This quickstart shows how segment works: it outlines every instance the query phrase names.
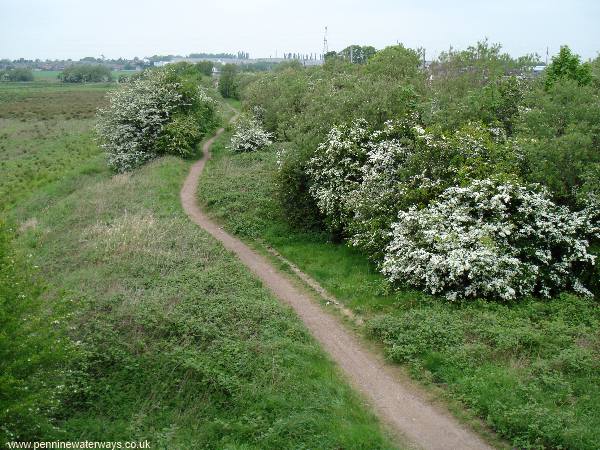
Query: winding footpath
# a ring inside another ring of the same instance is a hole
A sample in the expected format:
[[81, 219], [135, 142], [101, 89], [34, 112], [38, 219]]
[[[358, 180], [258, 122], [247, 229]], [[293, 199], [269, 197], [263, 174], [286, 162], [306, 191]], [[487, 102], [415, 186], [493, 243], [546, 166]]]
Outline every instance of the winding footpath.
[[180, 193], [182, 205], [190, 219], [222, 243], [224, 247], [235, 254], [273, 293], [277, 298], [293, 308], [310, 332], [339, 367], [354, 388], [364, 396], [382, 421], [390, 427], [398, 437], [400, 446], [408, 444], [417, 448], [447, 450], [491, 449], [481, 438], [440, 408], [431, 404], [419, 394], [411, 383], [401, 379], [394, 368], [385, 362], [382, 357], [367, 349], [354, 334], [334, 316], [324, 311], [305, 290], [295, 285], [288, 277], [273, 266], [267, 259], [227, 232], [209, 218], [199, 207], [196, 200], [199, 178], [210, 155], [210, 149], [214, 141], [223, 131], [222, 127], [203, 147], [203, 157], [193, 165]]

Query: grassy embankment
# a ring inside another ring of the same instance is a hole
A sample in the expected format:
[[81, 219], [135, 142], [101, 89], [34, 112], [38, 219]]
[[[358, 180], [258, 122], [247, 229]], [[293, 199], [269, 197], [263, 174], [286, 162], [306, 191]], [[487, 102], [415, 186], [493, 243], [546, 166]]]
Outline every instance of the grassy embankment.
[[[4, 211], [17, 237], [7, 250], [1, 245], [3, 261], [20, 261], [16, 270], [2, 271], [0, 279], [4, 311], [0, 344], [1, 361], [0, 394], [0, 437], [4, 439], [148, 440], [154, 448], [390, 448], [378, 424], [288, 308], [282, 307], [236, 259], [187, 219], [179, 204], [179, 189], [191, 163], [171, 157], [160, 159], [133, 173], [113, 177], [91, 135], [93, 109], [101, 103], [105, 86], [95, 85], [40, 89], [35, 83], [28, 87], [1, 86], [2, 161], [0, 182]], [[44, 289], [24, 289], [33, 281]]]
[[316, 279], [347, 306], [366, 319], [365, 333], [383, 346], [389, 359], [405, 365], [413, 376], [431, 387], [454, 404], [462, 404], [518, 447], [595, 449], [600, 441], [600, 310], [596, 302], [566, 295], [550, 300], [529, 299], [509, 304], [481, 301], [450, 303], [442, 299], [407, 290], [393, 292], [365, 257], [345, 245], [331, 243], [326, 234], [294, 230], [289, 227], [277, 203], [275, 181], [276, 155], [273, 148], [249, 154], [232, 154], [225, 147], [229, 135], [225, 133], [214, 147], [213, 156], [200, 183], [200, 200], [227, 228], [250, 242], [264, 241]]

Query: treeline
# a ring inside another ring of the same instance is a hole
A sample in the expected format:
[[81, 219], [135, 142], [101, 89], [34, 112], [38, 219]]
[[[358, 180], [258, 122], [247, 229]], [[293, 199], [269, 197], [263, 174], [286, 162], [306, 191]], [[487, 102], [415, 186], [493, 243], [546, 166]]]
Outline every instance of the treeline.
[[13, 69], [9, 69], [0, 71], [0, 81], [21, 82], [33, 81], [34, 77], [33, 76], [32, 70], [19, 68], [15, 68]]
[[366, 252], [393, 283], [415, 287], [451, 298], [482, 297], [512, 299], [529, 295], [552, 296], [565, 289], [588, 295], [598, 291], [600, 274], [595, 263], [599, 239], [598, 215], [600, 192], [600, 59], [585, 64], [565, 46], [542, 75], [536, 78], [531, 70], [539, 61], [534, 55], [514, 58], [485, 41], [462, 51], [450, 50], [425, 69], [421, 52], [396, 45], [370, 55], [356, 47], [343, 53], [326, 59], [324, 66], [311, 68], [289, 65], [270, 73], [229, 76], [247, 111], [254, 114], [277, 137], [284, 149], [278, 174], [280, 200], [289, 218], [299, 226], [326, 229], [337, 239], [344, 239]]
[[76, 65], [65, 68], [58, 76], [60, 80], [66, 83], [78, 83], [101, 82], [108, 82], [113, 81], [112, 72], [108, 67], [101, 65]]

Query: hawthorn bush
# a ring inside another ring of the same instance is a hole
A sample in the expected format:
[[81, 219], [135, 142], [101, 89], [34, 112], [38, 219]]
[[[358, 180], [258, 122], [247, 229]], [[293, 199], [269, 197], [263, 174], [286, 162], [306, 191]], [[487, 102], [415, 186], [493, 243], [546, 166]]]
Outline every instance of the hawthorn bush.
[[494, 133], [482, 125], [468, 124], [453, 133], [444, 133], [436, 129], [424, 129], [416, 113], [393, 121], [387, 121], [382, 129], [372, 131], [365, 120], [355, 121], [349, 125], [334, 127], [309, 162], [307, 172], [311, 179], [309, 191], [313, 196], [331, 231], [349, 237], [352, 244], [362, 249], [375, 260], [380, 260], [390, 237], [390, 226], [396, 220], [399, 211], [415, 205], [422, 207], [427, 205], [448, 187], [500, 173], [513, 173], [518, 165], [519, 148], [505, 140], [501, 131]]
[[272, 134], [264, 130], [260, 122], [252, 117], [242, 117], [235, 123], [235, 130], [231, 139], [231, 149], [235, 152], [250, 152], [258, 150], [271, 144], [272, 142]]
[[107, 153], [109, 166], [118, 172], [129, 171], [162, 154], [173, 154], [181, 156], [189, 156], [195, 152], [196, 146], [207, 132], [216, 126], [217, 120], [214, 102], [203, 89], [193, 82], [189, 82], [173, 71], [168, 69], [147, 71], [109, 94], [109, 105], [98, 112], [97, 130], [102, 147]]
[[398, 221], [392, 225], [392, 240], [387, 249], [381, 271], [391, 280], [420, 288], [432, 294], [444, 294], [448, 299], [485, 297], [509, 300], [534, 294], [548, 297], [562, 290], [570, 289], [582, 295], [592, 295], [581, 281], [581, 276], [594, 265], [595, 256], [589, 253], [589, 238], [598, 234], [586, 212], [573, 213], [568, 208], [554, 204], [544, 192], [537, 192], [515, 183], [487, 179], [475, 181], [468, 187], [449, 187], [436, 201], [423, 210], [413, 207], [399, 213]]

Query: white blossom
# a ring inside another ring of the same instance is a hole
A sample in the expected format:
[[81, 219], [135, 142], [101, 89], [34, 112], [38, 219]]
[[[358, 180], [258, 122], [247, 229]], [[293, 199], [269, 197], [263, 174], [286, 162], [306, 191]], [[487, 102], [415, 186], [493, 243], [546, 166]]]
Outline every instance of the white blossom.
[[230, 148], [235, 152], [250, 152], [255, 151], [271, 144], [272, 142], [272, 134], [264, 130], [257, 119], [246, 117], [242, 117], [236, 123], [235, 130], [232, 136]]
[[490, 297], [508, 300], [534, 294], [549, 296], [558, 290], [571, 289], [583, 295], [591, 295], [579, 278], [581, 268], [594, 264], [595, 257], [588, 252], [588, 242], [585, 238], [595, 232], [587, 214], [571, 212], [568, 208], [556, 205], [543, 193], [536, 192], [513, 183], [503, 183], [487, 179], [473, 182], [469, 187], [453, 187], [446, 190], [435, 203], [421, 210], [414, 207], [399, 213], [398, 220], [392, 227], [392, 239], [386, 250], [382, 270], [389, 280], [421, 288], [433, 294], [443, 294], [450, 299], [481, 297]]

